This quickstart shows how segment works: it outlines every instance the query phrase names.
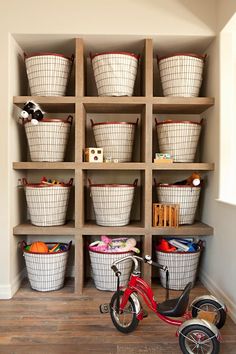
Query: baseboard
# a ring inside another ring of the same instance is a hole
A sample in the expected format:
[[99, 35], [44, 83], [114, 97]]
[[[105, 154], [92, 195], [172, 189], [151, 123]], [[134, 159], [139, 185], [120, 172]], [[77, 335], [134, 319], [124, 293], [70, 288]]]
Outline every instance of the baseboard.
[[224, 292], [204, 271], [200, 271], [199, 276], [200, 280], [205, 287], [215, 296], [218, 298], [223, 300], [227, 307], [228, 313], [228, 314], [235, 323], [236, 323], [236, 304], [232, 302], [232, 301]]
[[26, 270], [25, 268], [20, 272], [18, 273], [12, 283], [8, 285], [4, 285], [0, 286], [0, 299], [11, 299], [20, 287], [21, 285], [22, 280], [25, 278], [26, 274]]

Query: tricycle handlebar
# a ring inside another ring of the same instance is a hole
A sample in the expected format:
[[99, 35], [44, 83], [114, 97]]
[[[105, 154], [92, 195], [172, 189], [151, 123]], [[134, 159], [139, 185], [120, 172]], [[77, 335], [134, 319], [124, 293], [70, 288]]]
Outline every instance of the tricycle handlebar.
[[111, 268], [115, 273], [116, 276], [119, 276], [121, 273], [116, 266], [117, 264], [130, 259], [134, 262], [134, 271], [138, 271], [139, 264], [138, 261], [147, 263], [161, 269], [165, 271], [168, 269], [167, 266], [164, 266], [156, 262], [152, 261], [152, 260], [151, 256], [147, 255], [143, 258], [133, 255], [132, 256], [130, 255], [117, 260], [112, 264]]

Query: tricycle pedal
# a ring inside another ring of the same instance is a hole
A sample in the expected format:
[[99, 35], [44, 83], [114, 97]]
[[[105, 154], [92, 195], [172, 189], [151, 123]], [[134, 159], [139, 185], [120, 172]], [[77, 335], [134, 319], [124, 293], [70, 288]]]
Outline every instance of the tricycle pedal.
[[105, 313], [109, 313], [110, 311], [110, 305], [108, 304], [102, 304], [99, 306], [100, 312], [104, 314]]

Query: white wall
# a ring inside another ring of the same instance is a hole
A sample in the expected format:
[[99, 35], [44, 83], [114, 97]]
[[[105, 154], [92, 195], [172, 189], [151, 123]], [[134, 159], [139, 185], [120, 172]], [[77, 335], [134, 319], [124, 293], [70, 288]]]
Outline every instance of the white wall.
[[[236, 263], [235, 259], [236, 241], [235, 235], [236, 223], [236, 206], [219, 201], [220, 193], [220, 183], [231, 184], [230, 175], [226, 176], [220, 181], [223, 174], [220, 174], [220, 168], [223, 168], [227, 156], [221, 154], [221, 144], [226, 144], [226, 140], [230, 141], [230, 133], [226, 136], [222, 137], [223, 130], [219, 128], [230, 122], [228, 116], [231, 112], [230, 102], [225, 106], [225, 98], [228, 100], [232, 93], [232, 85], [227, 85], [228, 77], [233, 74], [230, 73], [231, 67], [222, 61], [226, 57], [228, 63], [233, 52], [225, 51], [224, 43], [225, 37], [218, 32], [218, 38], [210, 46], [207, 50], [209, 59], [206, 95], [215, 97], [216, 103], [214, 107], [208, 110], [206, 116], [207, 120], [204, 149], [204, 161], [215, 161], [215, 172], [209, 175], [209, 179], [207, 183], [204, 203], [203, 204], [203, 221], [214, 226], [214, 236], [211, 238], [206, 238], [207, 243], [202, 265], [201, 270], [201, 279], [206, 287], [217, 295], [225, 299], [228, 307], [230, 316], [236, 321], [236, 290], [235, 275]], [[223, 31], [223, 27], [232, 16], [236, 10], [236, 3], [232, 1], [227, 1], [227, 6], [223, 0], [219, 2], [218, 13], [218, 17], [219, 31]], [[221, 93], [224, 87], [225, 92]], [[231, 130], [234, 125], [231, 124]], [[232, 119], [235, 119], [235, 115]]]
[[144, 37], [155, 37], [157, 43], [174, 36], [172, 42], [184, 40], [188, 37], [198, 37], [201, 43], [205, 37], [214, 36], [216, 23], [215, 9], [215, 0], [204, 1], [184, 0], [121, 0], [115, 3], [108, 0], [93, 1], [89, 0], [71, 0], [67, 1], [61, 0], [42, 0], [36, 3], [30, 0], [23, 0], [19, 1], [9, 0], [0, 2], [0, 41], [1, 45], [0, 88], [1, 115], [0, 146], [1, 183], [0, 187], [1, 205], [0, 219], [1, 231], [0, 268], [0, 297], [11, 297], [14, 291], [12, 287], [19, 269], [16, 245], [17, 239], [12, 237], [12, 224], [18, 220], [15, 209], [11, 202], [17, 182], [17, 175], [12, 173], [12, 161], [16, 155], [13, 138], [15, 134], [11, 118], [12, 104], [12, 98], [16, 85], [11, 81], [13, 68], [10, 60], [10, 52], [12, 44], [10, 40], [10, 34], [24, 33], [59, 34], [74, 34], [74, 36], [86, 34], [107, 34], [140, 35]]

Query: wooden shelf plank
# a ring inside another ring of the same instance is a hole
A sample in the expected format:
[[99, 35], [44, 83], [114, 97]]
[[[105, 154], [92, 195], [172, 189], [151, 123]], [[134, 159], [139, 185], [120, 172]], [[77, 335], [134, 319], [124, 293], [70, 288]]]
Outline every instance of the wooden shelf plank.
[[40, 105], [42, 109], [46, 111], [48, 113], [74, 113], [75, 111], [75, 101], [76, 101], [75, 97], [71, 96], [59, 96], [61, 97], [55, 96], [56, 97], [48, 96], [15, 96], [13, 99], [13, 103], [21, 107], [22, 107], [24, 103], [30, 100], [32, 100]]
[[214, 167], [214, 163], [158, 163], [152, 163], [152, 169], [155, 170], [174, 170], [172, 171], [179, 170], [183, 170], [208, 171], [213, 171], [215, 166]]
[[70, 170], [74, 170], [76, 166], [77, 165], [73, 162], [13, 162], [13, 169], [18, 170], [26, 169], [26, 170], [30, 169], [34, 170], [43, 169], [52, 170], [50, 169]]
[[74, 221], [68, 221], [65, 225], [59, 226], [43, 227], [35, 226], [29, 223], [25, 223], [21, 224], [18, 225], [13, 228], [13, 234], [16, 235], [67, 235], [74, 235], [75, 233], [75, 226]]
[[130, 223], [130, 224], [126, 226], [116, 227], [115, 226], [109, 227], [100, 226], [95, 223], [95, 221], [89, 221], [85, 223], [83, 227], [82, 232], [84, 235], [103, 235], [101, 234], [110, 235], [143, 235], [145, 232], [145, 230], [142, 223], [137, 221], [134, 221]]
[[194, 114], [198, 114], [202, 113], [210, 107], [214, 105], [214, 98], [210, 97], [155, 97], [157, 98], [153, 98], [153, 112], [156, 113], [179, 114], [177, 113]]
[[141, 113], [146, 102], [148, 98], [142, 97], [137, 97], [131, 96], [133, 97], [85, 97], [81, 100], [84, 104], [85, 108], [88, 113]]
[[177, 228], [172, 228], [156, 227], [152, 227], [152, 235], [169, 236], [210, 236], [214, 234], [214, 228], [206, 224], [196, 221], [194, 224], [190, 225], [181, 225]]
[[144, 163], [135, 162], [129, 163], [94, 163], [84, 162], [81, 164], [81, 168], [84, 170], [143, 170], [146, 168], [146, 164]]

